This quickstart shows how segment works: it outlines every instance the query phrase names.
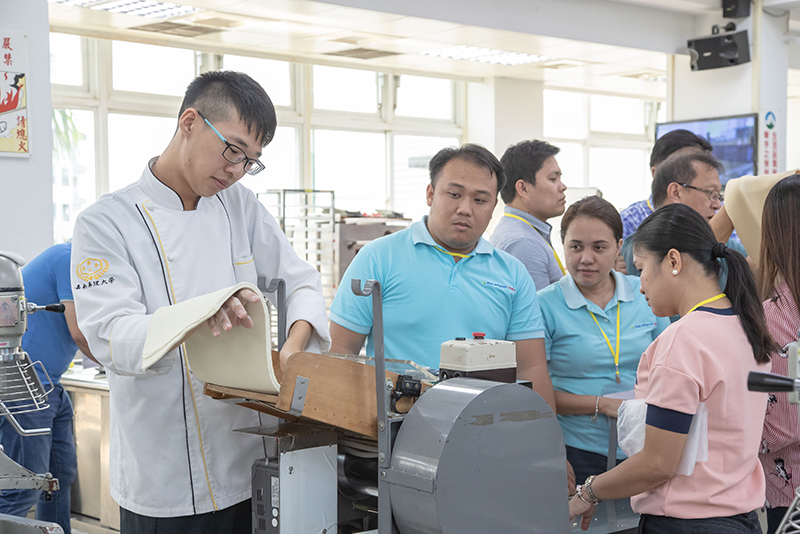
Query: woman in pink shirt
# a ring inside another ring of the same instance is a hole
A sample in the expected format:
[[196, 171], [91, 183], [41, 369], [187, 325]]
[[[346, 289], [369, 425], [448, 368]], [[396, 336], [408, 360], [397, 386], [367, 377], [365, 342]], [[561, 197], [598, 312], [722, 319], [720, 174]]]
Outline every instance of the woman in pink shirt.
[[[763, 210], [759, 285], [765, 300], [763, 306], [769, 331], [780, 347], [797, 340], [800, 325], [800, 312], [797, 307], [800, 300], [800, 186], [800, 176], [793, 175], [778, 182], [767, 196]], [[800, 423], [798, 419], [798, 406], [790, 404], [786, 393], [775, 393], [769, 395], [764, 423], [760, 458], [766, 478], [766, 491], [768, 527], [767, 534], [773, 534], [792, 501], [800, 476]], [[771, 373], [788, 376], [788, 361], [785, 353], [772, 356]]]
[[[711, 533], [762, 533], [754, 510], [763, 505], [765, 481], [758, 457], [767, 394], [746, 391], [748, 372], [763, 369], [776, 345], [768, 332], [752, 273], [741, 255], [718, 242], [705, 219], [690, 207], [673, 203], [656, 211], [641, 224], [634, 241], [634, 262], [641, 273], [641, 290], [656, 316], [681, 315], [681, 319], [667, 328], [644, 352], [637, 371], [636, 397], [647, 403], [645, 442], [643, 449], [612, 470], [587, 479], [570, 502], [570, 517], [582, 515], [581, 528], [587, 529], [598, 501], [630, 497], [633, 509], [641, 515], [639, 532], [649, 534]], [[677, 475], [692, 420], [702, 401], [708, 410], [708, 461], [695, 464], [692, 475]], [[721, 260], [726, 261], [729, 273], [724, 294], [719, 291], [718, 278]]]

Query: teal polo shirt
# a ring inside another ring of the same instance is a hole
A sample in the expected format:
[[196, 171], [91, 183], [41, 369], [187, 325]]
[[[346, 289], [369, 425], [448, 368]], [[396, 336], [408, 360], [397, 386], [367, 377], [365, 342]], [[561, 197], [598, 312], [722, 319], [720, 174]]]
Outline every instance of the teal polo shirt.
[[470, 338], [473, 331], [484, 332], [489, 339], [522, 340], [544, 337], [543, 325], [533, 282], [521, 262], [507, 253], [497, 250], [482, 238], [470, 254], [456, 262], [452, 256], [441, 251], [427, 229], [427, 217], [407, 229], [380, 238], [366, 245], [356, 256], [343, 277], [330, 309], [331, 321], [354, 332], [368, 335], [367, 355], [374, 356], [372, 298], [353, 295], [351, 288], [351, 279], [375, 279], [382, 283], [385, 353], [387, 358], [407, 359], [434, 369], [439, 369], [441, 343], [459, 337]]
[[[640, 357], [651, 343], [670, 323], [669, 318], [655, 317], [641, 292], [639, 278], [612, 271], [616, 282], [615, 294], [603, 310], [585, 298], [569, 274], [558, 282], [538, 292], [539, 302], [545, 326], [545, 340], [548, 359], [548, 367], [555, 390], [581, 395], [603, 395], [633, 390]], [[608, 419], [601, 415], [593, 422], [588, 415], [558, 415], [566, 445], [607, 456], [609, 433]], [[614, 358], [604, 338], [589, 312], [593, 313], [612, 345], [616, 346], [616, 317], [618, 306], [620, 313], [619, 361], [621, 384], [616, 383]], [[625, 458], [624, 453], [618, 448], [617, 458]]]

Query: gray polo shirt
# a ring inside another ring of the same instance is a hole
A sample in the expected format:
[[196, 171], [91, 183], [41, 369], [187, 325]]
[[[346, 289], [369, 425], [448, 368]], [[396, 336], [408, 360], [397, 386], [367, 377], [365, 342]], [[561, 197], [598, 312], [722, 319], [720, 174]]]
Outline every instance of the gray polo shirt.
[[[531, 276], [538, 291], [564, 277], [550, 243], [551, 225], [536, 218], [526, 212], [507, 206], [504, 209], [504, 214], [491, 235], [490, 241], [493, 246], [514, 256], [523, 263]], [[504, 215], [508, 214], [524, 219], [524, 221]]]

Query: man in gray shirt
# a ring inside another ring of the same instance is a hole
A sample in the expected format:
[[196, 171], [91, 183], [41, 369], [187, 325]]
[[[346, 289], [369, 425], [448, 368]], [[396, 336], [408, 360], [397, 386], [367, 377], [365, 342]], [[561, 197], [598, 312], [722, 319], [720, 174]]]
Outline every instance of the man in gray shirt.
[[493, 246], [518, 258], [525, 266], [532, 278], [538, 291], [559, 280], [566, 273], [551, 244], [551, 225], [545, 221], [564, 214], [566, 199], [565, 192], [567, 188], [561, 180], [561, 170], [555, 158], [559, 148], [541, 140], [526, 140], [509, 147], [500, 160], [506, 173], [507, 181], [501, 192], [502, 199], [506, 204], [504, 215], [492, 234], [490, 241]]

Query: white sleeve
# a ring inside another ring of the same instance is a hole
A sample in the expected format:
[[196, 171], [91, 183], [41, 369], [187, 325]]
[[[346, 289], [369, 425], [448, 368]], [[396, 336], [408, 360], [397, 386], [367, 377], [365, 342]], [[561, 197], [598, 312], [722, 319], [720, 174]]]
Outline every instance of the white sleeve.
[[108, 371], [121, 375], [155, 375], [167, 373], [175, 363], [177, 350], [146, 371], [142, 370], [142, 352], [148, 328], [152, 315], [148, 315], [143, 299], [140, 277], [132, 263], [125, 241], [118, 228], [118, 224], [124, 224], [125, 215], [113, 219], [105, 214], [99, 205], [78, 216], [73, 236], [71, 275], [73, 292], [79, 328], [86, 338], [93, 355]]
[[[247, 218], [251, 229], [252, 249], [258, 276], [266, 278], [267, 283], [274, 278], [282, 278], [286, 284], [287, 310], [287, 334], [293, 323], [298, 320], [305, 320], [315, 328], [306, 350], [314, 352], [328, 351], [331, 342], [327, 319], [326, 306], [319, 272], [313, 267], [299, 258], [276, 221], [252, 193], [247, 196], [246, 205]], [[267, 293], [268, 298], [274, 305], [276, 295]]]

